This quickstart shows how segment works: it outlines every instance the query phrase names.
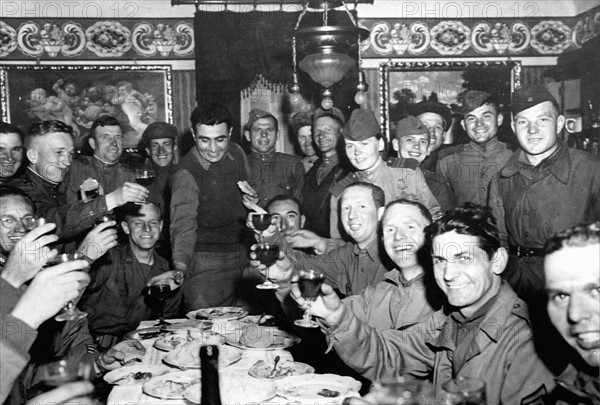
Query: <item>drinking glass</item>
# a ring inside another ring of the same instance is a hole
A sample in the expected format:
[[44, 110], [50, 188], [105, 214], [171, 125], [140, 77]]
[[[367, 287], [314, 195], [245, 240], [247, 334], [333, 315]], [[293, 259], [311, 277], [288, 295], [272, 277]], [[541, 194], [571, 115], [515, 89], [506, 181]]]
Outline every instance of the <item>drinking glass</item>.
[[451, 379], [442, 384], [442, 393], [441, 404], [446, 405], [486, 405], [486, 399], [485, 382], [481, 379], [469, 377], [459, 377], [454, 379]]
[[[141, 169], [136, 169], [136, 182], [141, 185], [147, 188], [153, 183], [156, 177], [156, 171], [153, 169], [143, 168]], [[145, 204], [145, 202], [143, 203], [137, 203], [140, 204]]]
[[266, 270], [265, 274], [266, 280], [262, 283], [257, 285], [256, 288], [263, 289], [276, 289], [280, 286], [269, 280], [269, 267], [276, 263], [279, 256], [279, 246], [275, 244], [263, 243], [259, 243], [255, 251], [256, 256], [258, 261], [259, 261], [266, 266]]
[[164, 312], [165, 302], [171, 293], [171, 289], [170, 284], [166, 281], [158, 281], [149, 287], [149, 294], [151, 298], [157, 301], [158, 305], [158, 322], [154, 326], [160, 326], [169, 325], [170, 323], [164, 320]]
[[60, 386], [66, 383], [85, 380], [89, 380], [91, 373], [91, 365], [88, 363], [84, 363], [74, 359], [75, 358], [61, 358], [56, 361], [42, 365], [39, 370], [39, 374], [41, 379], [47, 386], [54, 387]]
[[23, 223], [25, 228], [29, 231], [33, 230], [34, 229], [47, 223], [47, 221], [42, 217], [41, 217], [29, 216], [31, 217], [23, 218]]
[[99, 196], [99, 187], [94, 188], [89, 190], [85, 190], [83, 187], [85, 186], [80, 186], [80, 195], [82, 202], [86, 202], [90, 201]]
[[426, 405], [435, 404], [435, 390], [432, 384], [428, 381], [414, 380], [407, 381], [401, 376], [394, 380], [385, 380], [375, 381], [372, 385], [370, 390], [365, 399], [374, 404], [393, 404], [416, 405]]
[[95, 224], [98, 225], [104, 223], [104, 222], [115, 221], [115, 215], [109, 213], [99, 216], [95, 217], [94, 220]]
[[262, 232], [266, 230], [269, 226], [271, 222], [271, 215], [267, 213], [253, 213], [251, 216], [253, 226], [257, 231], [261, 232], [260, 239], [261, 243], [263, 241], [262, 236]]
[[295, 320], [294, 324], [301, 327], [311, 328], [315, 328], [319, 326], [318, 323], [310, 319], [309, 309], [312, 303], [319, 295], [321, 286], [325, 279], [325, 275], [321, 272], [317, 271], [310, 269], [312, 270], [301, 270], [299, 273], [298, 285], [303, 298], [306, 300], [307, 307], [302, 319]]
[[[55, 316], [55, 320], [60, 322], [67, 321], [73, 321], [81, 319], [87, 316], [87, 313], [78, 309], [73, 301], [69, 301], [66, 306], [62, 309], [60, 313]], [[77, 260], [82, 260], [84, 257], [82, 253], [77, 252], [73, 253], [67, 253], [61, 254], [50, 260], [46, 265], [46, 267]]]

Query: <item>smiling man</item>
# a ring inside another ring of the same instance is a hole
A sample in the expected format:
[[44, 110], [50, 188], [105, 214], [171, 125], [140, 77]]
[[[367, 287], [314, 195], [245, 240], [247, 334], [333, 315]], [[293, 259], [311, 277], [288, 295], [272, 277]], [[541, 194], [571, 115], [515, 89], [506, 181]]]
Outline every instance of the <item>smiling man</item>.
[[19, 128], [14, 125], [1, 121], [0, 122], [0, 185], [8, 184], [6, 183], [16, 176], [22, 164], [24, 155], [24, 134]]
[[441, 215], [440, 206], [428, 187], [421, 171], [418, 167], [414, 169], [389, 167], [381, 158], [380, 153], [384, 148], [384, 139], [379, 125], [373, 112], [369, 110], [355, 109], [343, 130], [343, 134], [346, 154], [355, 171], [349, 174], [332, 188], [330, 223], [330, 234], [332, 238], [340, 238], [342, 233], [339, 227], [339, 196], [344, 187], [357, 181], [365, 182], [377, 185], [384, 191], [386, 200], [391, 201], [401, 198], [405, 198], [422, 203], [429, 209], [432, 217], [437, 218]]
[[259, 205], [264, 207], [270, 199], [278, 195], [287, 195], [299, 198], [302, 191], [302, 184], [304, 180], [304, 167], [300, 158], [275, 151], [276, 143], [279, 136], [278, 122], [275, 116], [267, 112], [255, 109], [250, 112], [244, 135], [251, 146], [251, 152], [247, 159], [250, 166], [250, 183], [254, 186], [259, 198]]
[[192, 134], [196, 145], [183, 158], [172, 177], [171, 209], [171, 224], [170, 228], [173, 263], [176, 269], [184, 270], [186, 279], [183, 285], [184, 309], [191, 310], [208, 307], [232, 305], [235, 300], [234, 289], [246, 263], [247, 253], [243, 240], [245, 229], [246, 210], [242, 201], [246, 198], [237, 186], [238, 181], [248, 181], [249, 169], [245, 154], [239, 145], [230, 141], [233, 121], [230, 112], [221, 104], [212, 104], [194, 109], [191, 116]]
[[563, 338], [575, 351], [569, 357], [570, 366], [558, 377], [559, 386], [554, 393], [559, 404], [593, 404], [600, 403], [599, 367], [600, 367], [600, 222], [576, 226], [556, 234], [546, 243], [544, 263], [547, 296], [547, 310], [551, 321]]
[[506, 163], [512, 154], [511, 150], [503, 143], [498, 140], [498, 129], [504, 119], [503, 115], [499, 113], [498, 106], [494, 101], [492, 95], [483, 91], [471, 90], [462, 95], [463, 103], [461, 111], [463, 115], [461, 125], [466, 131], [470, 139], [468, 144], [449, 148], [444, 151], [444, 156], [437, 161], [436, 173], [441, 181], [449, 186], [452, 193], [454, 206], [461, 206], [465, 203], [469, 202], [480, 205], [486, 205], [489, 191], [489, 183]]
[[511, 262], [505, 277], [524, 300], [545, 303], [545, 297], [542, 260], [544, 243], [557, 231], [571, 227], [579, 223], [587, 223], [600, 220], [600, 158], [585, 152], [568, 148], [559, 136], [565, 121], [553, 96], [542, 85], [532, 85], [515, 91], [511, 108], [513, 117], [512, 126], [520, 143], [520, 150], [515, 152], [490, 186], [489, 206], [494, 210], [503, 245], [509, 247]]
[[[427, 241], [431, 249], [435, 280], [448, 299], [446, 307], [433, 313], [425, 321], [389, 330], [371, 330], [369, 334], [358, 334], [344, 323], [327, 325], [332, 329], [329, 337], [336, 351], [347, 364], [371, 380], [393, 379], [402, 374], [405, 378], [432, 379], [437, 393], [441, 393], [441, 384], [449, 379], [463, 376], [480, 378], [486, 383], [486, 399], [488, 404], [535, 404], [554, 386], [553, 376], [536, 355], [526, 305], [500, 277], [507, 262], [506, 250], [501, 247], [491, 210], [470, 205], [448, 214], [426, 228]], [[327, 286], [323, 286], [323, 293], [311, 307], [317, 309], [329, 305]], [[353, 340], [353, 344], [346, 347], [342, 344]]]
[[135, 182], [135, 172], [129, 167], [119, 162], [123, 149], [123, 136], [121, 124], [116, 118], [106, 115], [95, 120], [92, 124], [88, 141], [94, 153], [92, 157], [78, 154], [72, 161], [72, 167], [65, 179], [63, 186], [68, 203], [82, 199], [81, 187], [87, 190], [91, 180], [95, 180], [100, 194], [108, 194], [119, 188], [126, 182]]

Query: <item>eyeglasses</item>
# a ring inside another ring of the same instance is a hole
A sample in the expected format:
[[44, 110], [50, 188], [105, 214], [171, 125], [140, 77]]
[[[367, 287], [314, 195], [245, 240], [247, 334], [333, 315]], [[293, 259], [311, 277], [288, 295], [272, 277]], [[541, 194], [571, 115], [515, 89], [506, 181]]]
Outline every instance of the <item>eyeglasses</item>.
[[21, 222], [23, 226], [27, 229], [32, 229], [34, 223], [36, 219], [33, 215], [27, 215], [19, 219], [9, 216], [0, 218], [0, 222], [5, 229], [12, 229], [16, 226], [17, 222]]

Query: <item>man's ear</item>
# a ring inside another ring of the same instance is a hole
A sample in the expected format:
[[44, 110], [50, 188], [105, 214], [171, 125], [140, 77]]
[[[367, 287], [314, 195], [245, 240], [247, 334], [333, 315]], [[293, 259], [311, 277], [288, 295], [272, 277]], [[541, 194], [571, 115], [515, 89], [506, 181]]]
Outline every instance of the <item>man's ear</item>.
[[463, 129], [464, 130], [466, 131], [465, 124], [465, 122], [463, 118], [460, 122], [461, 126]]
[[150, 156], [151, 152], [150, 154], [150, 149], [149, 148], [145, 148], [145, 150], [148, 156]]
[[128, 225], [126, 221], [122, 221], [121, 224], [121, 226], [125, 234], [129, 235], [130, 234], [130, 230]]
[[563, 115], [559, 115], [559, 116], [557, 119], [557, 124], [556, 133], [558, 134], [562, 131], [565, 124], [565, 116]]
[[94, 138], [93, 137], [89, 137], [88, 140], [88, 142], [91, 148], [95, 151], [96, 149], [96, 142]]
[[499, 113], [497, 115], [497, 126], [501, 126], [503, 122], [504, 118], [503, 114]]
[[[244, 130], [244, 135], [247, 141], [250, 142], [251, 142], [251, 138], [250, 133], [248, 130]], [[231, 131], [230, 130], [230, 134], [229, 136], [231, 135]]]
[[379, 207], [377, 211], [378, 221], [381, 221], [383, 214], [385, 210], [385, 207]]
[[505, 270], [508, 260], [508, 252], [504, 247], [500, 247], [494, 254], [491, 260], [493, 264], [493, 270], [494, 274], [499, 275]]
[[394, 139], [392, 140], [392, 144], [393, 150], [394, 150], [398, 152], [400, 151], [399, 144], [399, 143], [398, 139]]
[[300, 229], [303, 229], [305, 224], [306, 218], [304, 215], [301, 215], [300, 222]]
[[378, 145], [378, 149], [380, 152], [384, 150], [385, 146], [384, 138], [383, 137], [379, 139]]
[[232, 134], [233, 127], [231, 127], [230, 129], [229, 127], [228, 137], [231, 138], [231, 134]]
[[34, 149], [27, 149], [26, 154], [26, 155], [28, 159], [31, 163], [36, 164], [38, 160], [38, 151]]
[[162, 233], [163, 224], [163, 220], [160, 220], [159, 225], [159, 235], [160, 233], [161, 231]]

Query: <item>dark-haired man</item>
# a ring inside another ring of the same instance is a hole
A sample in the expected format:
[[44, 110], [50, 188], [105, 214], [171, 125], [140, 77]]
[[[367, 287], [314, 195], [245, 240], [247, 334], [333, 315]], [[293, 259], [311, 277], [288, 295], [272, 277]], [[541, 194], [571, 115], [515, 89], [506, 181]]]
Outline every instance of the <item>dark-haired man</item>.
[[97, 187], [99, 194], [109, 194], [127, 182], [135, 183], [135, 172], [127, 166], [119, 162], [123, 149], [123, 133], [121, 123], [115, 118], [104, 114], [93, 122], [90, 131], [88, 142], [93, 151], [93, 157], [78, 155], [74, 160], [64, 182], [63, 187], [69, 203], [77, 200], [86, 199], [81, 190], [90, 191]]
[[105, 213], [129, 201], [134, 202], [143, 202], [147, 195], [147, 189], [137, 184], [131, 183], [126, 183], [110, 193], [85, 203], [79, 200], [68, 203], [65, 195], [60, 191], [59, 187], [71, 165], [74, 152], [72, 128], [60, 121], [43, 121], [33, 125], [26, 137], [25, 143], [29, 165], [24, 175], [13, 180], [9, 184], [24, 191], [34, 202], [36, 215], [41, 216], [57, 225], [56, 233], [63, 242], [75, 237], [81, 232], [91, 228], [94, 224], [94, 218]]
[[234, 289], [247, 260], [247, 250], [242, 242], [245, 229], [246, 209], [242, 201], [250, 201], [252, 197], [241, 193], [237, 183], [249, 179], [249, 167], [244, 153], [240, 146], [230, 141], [233, 121], [230, 112], [222, 104], [213, 104], [196, 108], [191, 115], [192, 133], [196, 145], [183, 158], [172, 177], [171, 214], [171, 233], [172, 258], [175, 268], [185, 271], [186, 280], [183, 284], [184, 309], [191, 310], [208, 307], [231, 305], [235, 301]]
[[506, 277], [517, 293], [526, 300], [545, 302], [542, 256], [544, 243], [556, 232], [578, 224], [600, 220], [600, 158], [585, 152], [568, 148], [559, 137], [565, 121], [553, 96], [542, 85], [531, 85], [515, 91], [511, 107], [513, 118], [512, 124], [521, 148], [513, 154], [490, 186], [489, 206], [494, 210], [503, 244], [508, 246], [511, 258]]
[[502, 124], [504, 117], [498, 110], [498, 106], [494, 101], [491, 94], [476, 90], [471, 90], [463, 94], [463, 104], [461, 110], [463, 117], [461, 124], [471, 141], [467, 144], [449, 148], [444, 151], [444, 156], [438, 160], [436, 171], [437, 177], [451, 188], [454, 206], [461, 206], [467, 202], [484, 206], [487, 204], [490, 183], [512, 155], [512, 151], [503, 143], [498, 140], [498, 128]]
[[[529, 404], [541, 399], [554, 385], [553, 376], [536, 355], [526, 305], [500, 277], [507, 261], [507, 251], [501, 247], [494, 219], [489, 209], [473, 206], [458, 209], [427, 227], [426, 234], [431, 247], [435, 280], [447, 299], [448, 306], [432, 314], [425, 322], [393, 330], [372, 331], [369, 335], [356, 335], [352, 329], [338, 328], [329, 337], [337, 353], [346, 363], [371, 380], [393, 378], [403, 374], [406, 378], [432, 379], [437, 392], [441, 394], [441, 385], [449, 379], [463, 376], [479, 378], [485, 382], [487, 404]], [[316, 309], [326, 306], [330, 291], [324, 285], [323, 293], [311, 307]], [[334, 328], [340, 325], [328, 325]]]
[[545, 245], [544, 269], [545, 273], [545, 285], [548, 296], [547, 309], [551, 322], [566, 342], [575, 350], [569, 354], [569, 365], [558, 378], [558, 386], [554, 393], [558, 404], [600, 404], [600, 269], [600, 221], [584, 225], [579, 225], [558, 233], [551, 238]]
[[281, 195], [275, 197], [269, 201], [266, 208], [271, 217], [275, 222], [279, 231], [284, 235], [303, 229], [305, 224], [306, 219], [303, 207], [299, 200], [293, 197]]
[[248, 156], [248, 161], [250, 168], [250, 183], [254, 186], [259, 198], [259, 205], [264, 207], [269, 200], [277, 195], [287, 195], [299, 197], [301, 192], [301, 187], [304, 180], [304, 168], [301, 161], [298, 157], [282, 153], [276, 152], [275, 148], [279, 133], [278, 122], [275, 116], [265, 111], [255, 109], [250, 112], [244, 135], [251, 146], [251, 152]]
[[90, 273], [92, 279], [79, 304], [82, 309], [87, 312], [90, 331], [98, 347], [102, 351], [111, 347], [122, 339], [126, 333], [138, 327], [140, 321], [150, 319], [156, 312], [156, 301], [149, 293], [149, 287], [161, 278], [168, 281], [173, 291], [165, 301], [164, 313], [167, 318], [177, 316], [181, 297], [181, 292], [167, 261], [155, 252], [154, 247], [158, 240], [163, 223], [160, 208], [156, 205], [148, 203], [143, 205], [127, 204], [118, 210], [122, 219], [121, 226], [128, 237], [128, 244], [112, 249], [92, 266]]
[[17, 175], [22, 165], [24, 154], [24, 134], [17, 126], [1, 121], [0, 122], [0, 185], [6, 184]]
[[308, 172], [314, 163], [319, 157], [316, 152], [313, 144], [312, 125], [313, 117], [311, 112], [297, 112], [292, 118], [291, 123], [292, 129], [297, 141], [300, 150], [304, 156], [301, 160], [304, 167], [305, 172]]

